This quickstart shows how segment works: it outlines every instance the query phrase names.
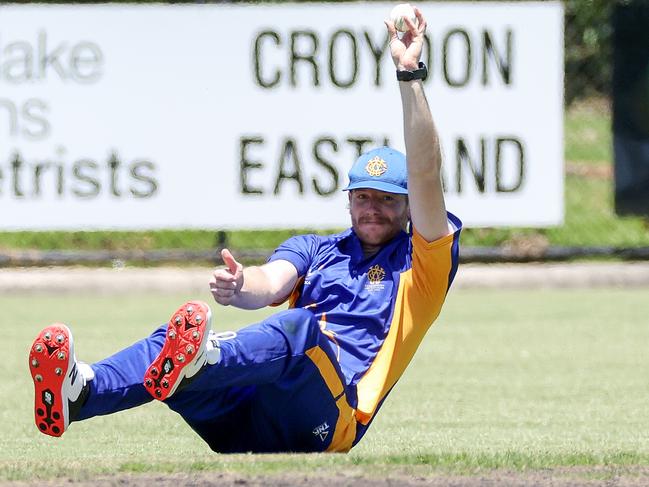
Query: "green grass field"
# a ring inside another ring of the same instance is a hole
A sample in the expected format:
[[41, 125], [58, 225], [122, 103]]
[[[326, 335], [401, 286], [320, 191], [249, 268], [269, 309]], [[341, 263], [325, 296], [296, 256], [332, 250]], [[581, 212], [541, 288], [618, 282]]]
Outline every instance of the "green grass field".
[[[1, 407], [0, 481], [60, 478], [83, 479], [111, 473], [219, 471], [247, 475], [290, 473], [313, 475], [342, 471], [372, 476], [398, 471], [407, 475], [470, 474], [498, 469], [525, 471], [558, 467], [603, 466], [622, 469], [633, 466], [649, 466], [649, 362], [647, 358], [649, 302], [646, 289], [631, 290], [475, 291], [463, 290], [451, 292], [441, 317], [429, 333], [410, 368], [394, 390], [364, 440], [349, 455], [221, 455], [212, 453], [176, 415], [157, 402], [130, 411], [73, 424], [60, 440], [40, 435], [33, 422], [33, 395], [26, 357], [31, 341], [41, 327], [56, 319], [65, 321], [73, 328], [78, 359], [96, 361], [147, 334], [185, 299], [197, 296], [157, 295], [111, 297], [85, 296], [0, 296], [3, 319]], [[243, 312], [220, 307], [215, 310], [215, 329], [224, 331], [261, 318], [265, 313]]]

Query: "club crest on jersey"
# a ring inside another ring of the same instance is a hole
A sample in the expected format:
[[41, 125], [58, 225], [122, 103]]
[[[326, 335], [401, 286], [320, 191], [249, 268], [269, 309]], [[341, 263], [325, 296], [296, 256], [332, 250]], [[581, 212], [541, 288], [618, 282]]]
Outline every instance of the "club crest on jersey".
[[369, 283], [365, 285], [365, 289], [370, 292], [383, 290], [384, 286], [383, 281], [387, 272], [379, 265], [377, 263], [368, 270], [367, 276]]
[[377, 156], [373, 157], [375, 158], [370, 159], [365, 167], [366, 172], [371, 176], [377, 177], [380, 176], [386, 172], [388, 168], [387, 164], [384, 160]]

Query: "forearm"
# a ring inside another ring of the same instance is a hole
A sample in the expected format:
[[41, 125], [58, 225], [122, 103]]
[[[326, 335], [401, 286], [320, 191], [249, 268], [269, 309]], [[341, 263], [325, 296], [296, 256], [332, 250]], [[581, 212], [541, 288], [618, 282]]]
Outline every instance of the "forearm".
[[277, 302], [285, 300], [293, 289], [297, 282], [297, 269], [290, 261], [278, 259], [258, 267], [252, 266], [244, 269], [243, 265], [236, 261], [228, 249], [223, 249], [221, 253], [226, 267], [216, 269], [209, 282], [210, 290], [214, 298], [218, 303], [226, 306], [231, 305], [244, 309], [258, 309]]
[[404, 134], [406, 150], [408, 157], [408, 173], [411, 178], [423, 178], [431, 182], [432, 178], [439, 181], [441, 168], [441, 155], [439, 138], [424, 91], [422, 81], [399, 82], [403, 112]]
[[260, 267], [254, 266], [250, 266], [243, 269], [243, 284], [240, 290], [233, 296], [230, 304], [238, 308], [250, 310], [259, 309], [274, 303], [277, 297], [277, 290], [272, 289], [272, 284], [264, 271]]
[[425, 240], [431, 242], [448, 234], [448, 227], [441, 175], [441, 154], [439, 138], [424, 91], [422, 81], [399, 82], [403, 109], [404, 135], [407, 159], [409, 203], [412, 223]]

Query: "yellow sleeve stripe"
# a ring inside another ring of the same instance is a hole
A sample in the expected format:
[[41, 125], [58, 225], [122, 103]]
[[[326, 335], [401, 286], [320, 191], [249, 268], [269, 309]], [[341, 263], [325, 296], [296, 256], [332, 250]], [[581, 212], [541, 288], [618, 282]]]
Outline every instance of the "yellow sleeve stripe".
[[332, 441], [327, 449], [328, 452], [346, 452], [350, 450], [356, 435], [356, 421], [354, 408], [349, 407], [342, 382], [335, 368], [324, 351], [318, 345], [306, 351], [306, 355], [311, 359], [318, 369], [333, 397], [338, 399], [335, 401], [339, 411], [338, 419], [333, 434], [334, 435]]

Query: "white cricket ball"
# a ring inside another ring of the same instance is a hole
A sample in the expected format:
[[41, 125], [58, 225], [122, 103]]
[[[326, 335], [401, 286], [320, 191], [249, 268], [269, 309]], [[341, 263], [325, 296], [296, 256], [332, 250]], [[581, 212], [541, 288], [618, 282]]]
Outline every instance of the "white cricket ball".
[[408, 30], [408, 26], [404, 18], [408, 18], [416, 25], [418, 24], [414, 9], [410, 4], [405, 3], [396, 5], [392, 10], [390, 14], [390, 20], [394, 23], [396, 30], [400, 32], [404, 32]]

